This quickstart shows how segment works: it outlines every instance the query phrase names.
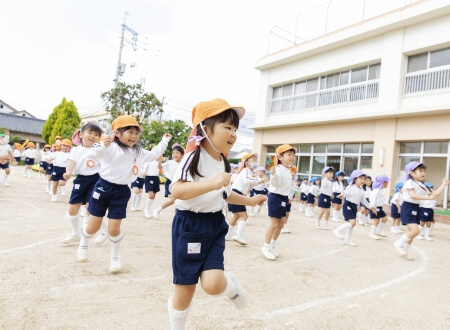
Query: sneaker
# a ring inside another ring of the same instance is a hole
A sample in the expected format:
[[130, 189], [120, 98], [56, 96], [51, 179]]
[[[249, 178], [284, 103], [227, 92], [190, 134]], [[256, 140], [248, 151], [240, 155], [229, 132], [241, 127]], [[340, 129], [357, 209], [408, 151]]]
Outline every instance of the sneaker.
[[387, 235], [381, 232], [377, 233], [374, 234], [381, 237], [387, 237]]
[[238, 310], [244, 309], [247, 305], [247, 296], [245, 291], [240, 284], [233, 274], [229, 272], [227, 272], [228, 277], [230, 280], [234, 285], [236, 292], [235, 296], [229, 298], [234, 305]]
[[241, 245], [248, 245], [248, 243], [241, 237], [243, 236], [239, 236], [235, 235], [233, 237], [233, 241], [234, 241]]
[[407, 253], [404, 248], [403, 246], [399, 246], [397, 243], [393, 243], [393, 244], [395, 248], [401, 257], [402, 256], [406, 256], [407, 254]]
[[136, 211], [136, 208], [132, 206], [131, 208], [130, 206], [130, 211], [132, 212]]
[[81, 244], [80, 244], [78, 248], [77, 257], [80, 262], [86, 262], [88, 258], [88, 250], [87, 246], [82, 247]]
[[284, 234], [288, 234], [292, 232], [288, 229], [284, 227], [281, 229], [281, 233]]
[[426, 235], [424, 237], [425, 240], [429, 241], [433, 241], [433, 239]]
[[380, 240], [380, 236], [376, 235], [369, 234], [369, 236], [368, 237], [376, 240]]
[[316, 224], [315, 227], [315, 228], [320, 230], [321, 228], [320, 224]]
[[250, 217], [254, 217], [255, 216], [254, 213], [250, 212], [248, 213]]
[[419, 234], [417, 237], [417, 239], [422, 240], [425, 238], [423, 236]]
[[350, 241], [345, 241], [344, 244], [352, 247], [357, 247], [357, 246], [354, 242]]
[[106, 232], [102, 232], [92, 241], [96, 244], [100, 244], [104, 242], [109, 238], [109, 234]]
[[414, 258], [408, 254], [403, 255], [401, 256], [407, 260], [414, 260]]
[[121, 269], [121, 263], [120, 258], [116, 257], [112, 257], [111, 260], [110, 267], [109, 269], [110, 273], [116, 273], [120, 271]]
[[273, 246], [271, 249], [272, 254], [277, 258], [279, 257], [279, 254]]
[[155, 219], [159, 219], [160, 214], [161, 213], [157, 212], [157, 210], [154, 210], [153, 213], [153, 215]]
[[341, 221], [341, 220], [337, 218], [333, 218], [330, 220], [337, 222]]
[[333, 232], [332, 233], [337, 237], [342, 240], [345, 238], [341, 235], [340, 231], [339, 233], [336, 229], [331, 231]]
[[51, 202], [56, 202], [57, 200], [57, 195], [52, 195], [51, 200]]
[[137, 206], [136, 211], [141, 211], [142, 210], [139, 206], [138, 208]]
[[53, 195], [51, 188], [48, 192], [50, 196], [54, 196]]
[[6, 182], [2, 184], [5, 186], [8, 187], [11, 186]]
[[395, 233], [398, 234], [403, 234], [404, 232], [403, 231], [399, 229], [395, 229]]
[[61, 191], [61, 196], [65, 196], [66, 195], [65, 191]]
[[272, 260], [272, 261], [276, 259], [275, 255], [273, 255], [273, 253], [269, 250], [264, 247], [261, 250], [266, 259], [271, 260]]
[[364, 226], [364, 222], [360, 220], [358, 222], [360, 223], [358, 224]]
[[75, 242], [79, 242], [80, 240], [80, 235], [70, 235], [65, 238], [63, 238], [60, 242], [63, 244], [70, 244]]
[[151, 213], [150, 212], [146, 212], [145, 210], [144, 215], [145, 217], [149, 219], [152, 218]]
[[396, 229], [392, 227], [391, 226], [390, 232], [393, 233], [398, 233]]
[[232, 241], [233, 239], [233, 235], [232, 237], [231, 232], [228, 232], [226, 236], [225, 237], [225, 241]]

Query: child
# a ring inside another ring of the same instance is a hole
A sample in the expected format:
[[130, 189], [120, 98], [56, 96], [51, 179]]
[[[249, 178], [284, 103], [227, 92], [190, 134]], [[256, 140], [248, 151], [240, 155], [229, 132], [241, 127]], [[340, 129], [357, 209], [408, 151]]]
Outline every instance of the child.
[[394, 244], [394, 246], [400, 256], [410, 260], [413, 258], [408, 255], [408, 250], [413, 240], [420, 232], [419, 228], [420, 208], [419, 204], [421, 200], [434, 200], [446, 187], [450, 181], [444, 178], [440, 187], [434, 191], [429, 190], [424, 184], [426, 166], [423, 163], [412, 161], [405, 166], [405, 176], [403, 179], [404, 185], [402, 191], [403, 202], [400, 215], [401, 215], [402, 224], [407, 226], [407, 232], [400, 237]]
[[[264, 177], [260, 178], [254, 176], [253, 172], [258, 166], [257, 160], [258, 154], [256, 153], [246, 153], [241, 159], [241, 166], [235, 179], [231, 186], [233, 191], [238, 194], [245, 196], [247, 196], [251, 188], [257, 185], [268, 181], [268, 179]], [[248, 244], [242, 236], [247, 223], [248, 216], [246, 206], [228, 203], [228, 211], [233, 213], [232, 219], [228, 221], [229, 227], [227, 234], [224, 239], [228, 241], [232, 239], [240, 245], [246, 245]], [[238, 223], [238, 227], [236, 235], [232, 236], [233, 230], [236, 223]]]
[[383, 174], [376, 176], [375, 180], [373, 184], [373, 189], [371, 193], [369, 198], [370, 210], [370, 216], [373, 222], [369, 235], [369, 239], [370, 238], [378, 240], [382, 237], [386, 237], [386, 234], [382, 233], [383, 224], [387, 222], [387, 217], [383, 209], [383, 206], [385, 201], [385, 197], [382, 189], [387, 187], [390, 178]]
[[39, 151], [41, 158], [39, 169], [39, 174], [38, 178], [40, 179], [41, 175], [41, 173], [44, 173], [44, 178], [47, 179], [46, 171], [48, 166], [47, 159], [47, 157], [50, 153], [51, 146], [47, 144], [45, 144], [42, 150]]
[[331, 202], [335, 205], [334, 206], [332, 221], [342, 221], [339, 217], [341, 211], [343, 194], [344, 190], [344, 176], [345, 176], [344, 172], [340, 171], [339, 170], [336, 174], [336, 179], [333, 183], [332, 185], [333, 197]]
[[299, 188], [300, 196], [300, 203], [299, 210], [300, 212], [304, 212], [307, 204], [307, 196], [309, 187], [308, 182], [308, 178], [306, 177], [304, 177]]
[[176, 170], [184, 155], [185, 150], [180, 144], [176, 143], [172, 145], [172, 160], [168, 161], [163, 164], [159, 163], [160, 165], [160, 169], [162, 168], [164, 174], [166, 178], [165, 187], [165, 197], [169, 198], [163, 204], [153, 211], [153, 214], [156, 219], [159, 219], [161, 212], [166, 208], [173, 204], [174, 204], [174, 200], [170, 195], [170, 185], [172, 181], [173, 175], [175, 174]]
[[288, 234], [292, 232], [286, 227], [286, 225], [288, 221], [292, 206], [292, 203], [295, 197], [295, 192], [297, 189], [297, 184], [298, 186], [297, 179], [297, 168], [293, 165], [290, 169], [292, 176], [292, 180], [291, 185], [292, 183], [292, 188], [291, 192], [288, 197], [288, 203], [286, 207], [286, 216], [284, 220], [283, 226], [281, 230], [282, 235], [283, 234]]
[[164, 152], [172, 136], [166, 133], [154, 151], [143, 150], [137, 145], [141, 131], [139, 125], [132, 115], [123, 115], [116, 118], [112, 123], [112, 129], [114, 133], [114, 141], [109, 137], [105, 137], [98, 148], [94, 148], [94, 156], [102, 162], [99, 173], [100, 177], [96, 183], [89, 201], [88, 212], [90, 213], [88, 225], [83, 228], [77, 255], [79, 261], [84, 262], [88, 259], [88, 242], [99, 229], [108, 208], [108, 232], [111, 245], [111, 255], [110, 272], [115, 273], [121, 270], [120, 249], [120, 242], [124, 238], [120, 228], [122, 219], [126, 217], [126, 208], [131, 194], [128, 184], [136, 178], [139, 172], [139, 168], [147, 161], [155, 160]]
[[14, 159], [12, 163], [11, 174], [15, 174], [16, 172], [17, 164], [18, 166], [21, 160], [21, 154], [22, 146], [21, 144], [16, 142], [15, 144], [14, 142], [14, 148], [13, 155]]
[[131, 204], [130, 209], [132, 212], [137, 211], [141, 211], [141, 209], [139, 206], [141, 201], [143, 188], [144, 188], [146, 174], [144, 170], [145, 166], [145, 164], [144, 164], [135, 180], [130, 184], [131, 192]]
[[8, 187], [11, 186], [7, 183], [7, 179], [10, 173], [9, 162], [9, 160], [13, 159], [13, 153], [10, 145], [8, 144], [9, 138], [10, 137], [6, 138], [6, 134], [4, 132], [0, 133], [0, 155], [3, 156], [8, 156], [8, 160], [6, 160], [0, 161], [0, 168], [4, 170], [5, 172], [2, 183], [4, 186]]
[[274, 162], [275, 166], [270, 169], [271, 174], [268, 201], [268, 214], [270, 219], [270, 223], [265, 234], [265, 241], [261, 251], [267, 260], [274, 260], [279, 256], [275, 248], [276, 241], [280, 234], [285, 222], [288, 202], [292, 189], [292, 174], [289, 168], [295, 163], [295, 154], [297, 150], [288, 144], [284, 144], [277, 147]]
[[54, 152], [50, 161], [53, 165], [53, 170], [51, 178], [52, 183], [52, 194], [51, 201], [56, 203], [57, 199], [57, 192], [58, 186], [60, 187], [61, 195], [65, 197], [65, 191], [66, 179], [63, 177], [66, 172], [66, 167], [70, 153], [70, 151], [72, 144], [71, 140], [65, 139], [61, 139], [60, 146], [61, 150]]
[[[420, 233], [417, 237], [419, 239], [424, 239], [430, 241], [434, 241], [430, 236], [431, 229], [431, 225], [434, 220], [434, 210], [432, 209], [436, 207], [436, 199], [432, 200], [421, 200], [420, 203], [420, 218], [419, 216], [420, 223], [419, 227]], [[433, 193], [433, 185], [429, 182], [425, 182], [424, 185]]]
[[365, 174], [360, 170], [354, 170], [351, 174], [350, 179], [351, 177], [352, 182], [345, 190], [342, 195], [346, 197], [345, 198], [343, 209], [343, 215], [346, 222], [336, 229], [332, 231], [334, 235], [341, 239], [345, 238], [341, 234], [342, 231], [346, 230], [346, 234], [345, 239], [344, 243], [349, 246], [354, 247], [358, 246], [351, 240], [353, 229], [356, 224], [356, 220], [358, 205], [362, 204], [369, 208], [369, 204], [366, 199], [364, 195], [364, 191], [362, 188], [362, 186], [365, 181]]
[[[77, 175], [73, 182], [73, 187], [69, 202], [69, 210], [65, 217], [69, 222], [72, 232], [69, 236], [61, 240], [61, 243], [68, 244], [80, 241], [80, 234], [78, 214], [82, 204], [88, 205], [90, 196], [91, 196], [95, 184], [99, 178], [100, 161], [93, 155], [93, 145], [98, 142], [104, 131], [97, 122], [90, 122], [83, 125], [81, 129], [75, 131], [73, 141], [77, 146], [71, 149], [67, 162], [63, 176], [64, 181], [71, 179], [73, 174]], [[87, 210], [84, 219], [88, 219]], [[62, 145], [64, 149], [65, 140], [63, 140]], [[83, 226], [87, 225], [87, 221], [84, 221]], [[107, 236], [103, 236], [102, 239], [106, 240]]]
[[331, 203], [332, 187], [332, 179], [334, 175], [334, 168], [330, 166], [326, 166], [322, 171], [322, 178], [320, 188], [320, 194], [318, 200], [318, 205], [321, 209], [317, 219], [316, 228], [321, 230], [321, 218], [325, 213], [325, 219], [323, 229], [328, 229], [328, 222], [330, 214]]
[[[155, 199], [156, 195], [160, 190], [159, 166], [161, 166], [162, 156], [160, 156], [157, 160], [145, 163], [144, 166], [143, 171], [145, 174], [145, 178], [144, 182], [145, 188], [146, 193], [148, 193], [148, 197], [145, 208], [144, 213], [145, 218], [151, 218], [151, 207]], [[154, 150], [155, 146], [151, 149]]]
[[247, 306], [246, 293], [232, 273], [224, 272], [224, 261], [225, 237], [228, 227], [223, 214], [224, 199], [228, 198], [229, 203], [253, 206], [264, 202], [266, 196], [258, 195], [250, 198], [231, 191], [230, 183], [231, 175], [231, 167], [224, 154], [228, 153], [236, 141], [236, 132], [245, 110], [240, 107], [232, 107], [223, 99], [215, 99], [210, 101], [200, 103], [195, 106], [192, 114], [194, 131], [187, 148], [188, 152], [181, 162], [173, 178], [171, 190], [177, 211], [174, 217], [172, 227], [172, 263], [175, 288], [173, 295], [168, 301], [171, 329], [184, 329], [187, 317], [192, 307], [192, 300], [200, 277], [201, 285], [206, 293], [218, 297], [228, 297], [238, 310]]
[[319, 186], [320, 184], [320, 178], [316, 177], [312, 177], [310, 181], [310, 185], [308, 189], [307, 200], [306, 208], [305, 210], [305, 214], [307, 217], [311, 217], [314, 215], [313, 210], [316, 200], [316, 199], [320, 192]]
[[401, 220], [400, 219], [400, 214], [401, 206], [403, 202], [402, 196], [402, 192], [403, 182], [398, 182], [395, 186], [395, 191], [391, 201], [391, 208], [392, 226], [390, 231], [393, 233], [399, 234], [404, 232], [400, 229]]
[[[359, 224], [365, 226], [367, 225], [365, 224], [371, 224], [374, 222], [370, 220], [369, 215], [369, 209], [364, 206], [365, 205], [361, 203], [360, 207], [359, 218]], [[370, 176], [366, 176], [365, 182], [362, 188], [365, 192], [365, 197], [368, 202], [372, 191], [372, 179]]]
[[[258, 178], [266, 178], [266, 181], [259, 184], [253, 187], [250, 192], [250, 197], [252, 197], [258, 194], [262, 195], [267, 196], [268, 192], [268, 183], [269, 179], [267, 175], [266, 176], [266, 171], [264, 167], [258, 167], [256, 171], [256, 174]], [[256, 209], [256, 214], [258, 214], [259, 216], [262, 206], [258, 205], [256, 206], [251, 208], [249, 214], [249, 215], [253, 217], [255, 212], [254, 212]]]
[[25, 157], [25, 169], [24, 176], [26, 176], [29, 178], [33, 177], [32, 176], [32, 167], [34, 164], [34, 162], [38, 155], [33, 142], [28, 142], [26, 146], [26, 148], [22, 155]]

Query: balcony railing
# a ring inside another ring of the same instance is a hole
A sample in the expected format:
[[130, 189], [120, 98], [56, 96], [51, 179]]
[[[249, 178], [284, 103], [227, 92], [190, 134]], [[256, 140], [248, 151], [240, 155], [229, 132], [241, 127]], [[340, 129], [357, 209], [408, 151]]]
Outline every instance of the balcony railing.
[[440, 67], [436, 69], [432, 69], [425, 71], [410, 73], [404, 76], [404, 94], [408, 94], [424, 92], [432, 90], [436, 90], [441, 89], [450, 88], [450, 66], [444, 68]]
[[294, 111], [305, 109], [332, 105], [367, 100], [377, 99], [379, 92], [379, 79], [347, 85], [334, 88], [311, 92], [298, 95], [279, 98], [271, 100], [271, 113]]

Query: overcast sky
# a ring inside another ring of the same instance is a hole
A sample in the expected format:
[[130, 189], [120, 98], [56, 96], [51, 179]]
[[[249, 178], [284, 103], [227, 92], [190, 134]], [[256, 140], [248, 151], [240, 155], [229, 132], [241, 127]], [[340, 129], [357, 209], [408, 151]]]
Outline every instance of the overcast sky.
[[[100, 93], [113, 88], [119, 53], [121, 26], [127, 11], [126, 25], [138, 33], [138, 46], [143, 47], [135, 51], [129, 47], [124, 48], [121, 62], [127, 64], [127, 70], [122, 79], [128, 83], [139, 83], [145, 79], [145, 89], [156, 94], [158, 98], [166, 97], [183, 112], [188, 114], [195, 103], [217, 97], [222, 97], [232, 104], [244, 106], [249, 112], [254, 112], [257, 97], [256, 92], [259, 73], [254, 67], [256, 61], [268, 52], [269, 40], [272, 47], [277, 43], [273, 36], [269, 39], [271, 29], [276, 25], [292, 28], [298, 22], [308, 22], [301, 15], [321, 6], [321, 11], [311, 18], [322, 22], [317, 25], [307, 24], [298, 30], [302, 38], [309, 38], [311, 33], [322, 34], [328, 0], [239, 0], [216, 1], [208, 0], [13, 0], [0, 3], [0, 99], [19, 110], [26, 110], [39, 118], [45, 119], [64, 97], [73, 101], [81, 113], [94, 110], [101, 105]], [[337, 15], [339, 3], [345, 3], [355, 15], [361, 16], [363, 0], [334, 0], [330, 8], [329, 29], [339, 17], [348, 20], [349, 14]], [[366, 9], [371, 6], [379, 5], [381, 1], [365, 0]], [[125, 36], [129, 41], [132, 35], [127, 31]], [[392, 0], [391, 2], [405, 3], [405, 0]]]

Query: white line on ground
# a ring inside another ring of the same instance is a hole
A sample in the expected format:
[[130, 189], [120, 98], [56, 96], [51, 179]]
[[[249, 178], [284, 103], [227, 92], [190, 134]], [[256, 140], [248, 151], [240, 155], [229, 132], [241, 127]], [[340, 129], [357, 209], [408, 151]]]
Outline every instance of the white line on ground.
[[58, 240], [60, 240], [65, 236], [62, 236], [60, 237], [49, 239], [24, 246], [13, 248], [6, 250], [0, 251], [0, 255], [2, 253], [8, 253], [22, 250], [34, 247], [40, 245], [44, 244]]

